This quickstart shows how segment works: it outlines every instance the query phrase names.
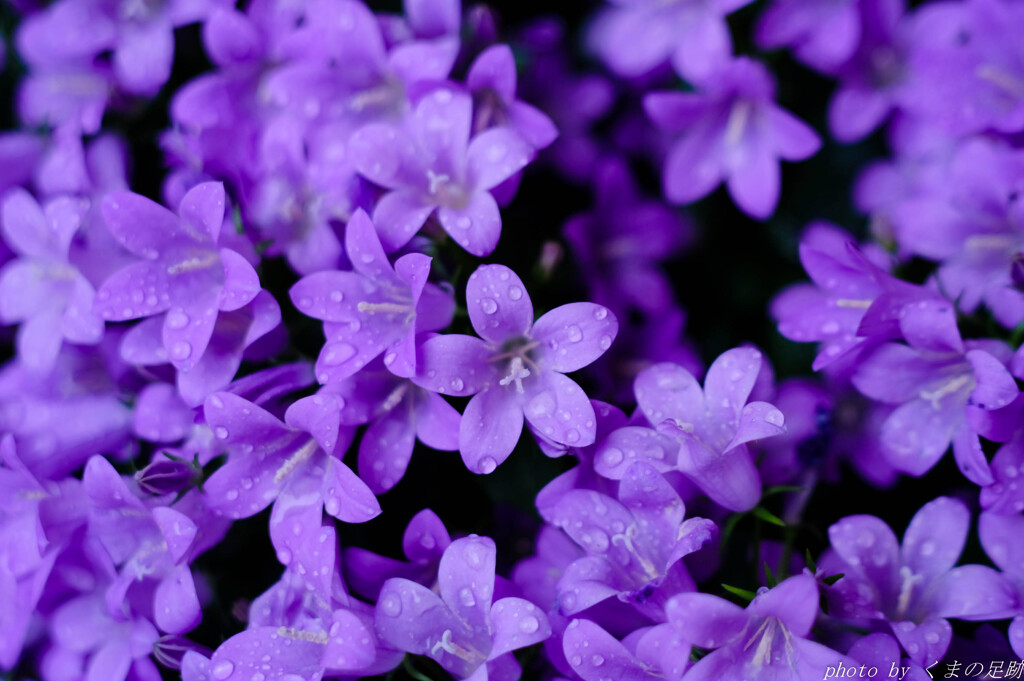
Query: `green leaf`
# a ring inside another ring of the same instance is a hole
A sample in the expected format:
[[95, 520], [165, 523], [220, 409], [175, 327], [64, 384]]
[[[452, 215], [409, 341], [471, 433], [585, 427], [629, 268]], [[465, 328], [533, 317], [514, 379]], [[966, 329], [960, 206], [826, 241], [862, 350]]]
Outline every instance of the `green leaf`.
[[817, 572], [817, 566], [809, 549], [805, 549], [805, 561], [808, 568], [813, 572]]
[[739, 523], [746, 515], [745, 513], [734, 513], [728, 517], [722, 532], [722, 548], [724, 549], [728, 542], [736, 527]]
[[403, 661], [403, 666], [405, 670], [410, 676], [418, 681], [433, 681], [433, 679], [414, 668], [410, 655], [406, 655]]
[[238, 234], [244, 234], [244, 226], [242, 220], [240, 206], [236, 204], [233, 209], [232, 214], [232, 218], [233, 224], [235, 229]]
[[767, 561], [764, 561], [764, 567], [766, 584], [769, 588], [773, 588], [779, 583], [772, 571]]
[[762, 494], [762, 498], [763, 498], [783, 493], [796, 492], [804, 490], [804, 487], [800, 486], [784, 485], [778, 485], [766, 489]]
[[833, 585], [838, 581], [845, 576], [845, 573], [838, 573], [838, 574], [825, 577], [822, 581], [829, 586]]
[[761, 506], [759, 506], [754, 508], [752, 512], [754, 516], [768, 523], [781, 527], [786, 527], [786, 523], [780, 518]]
[[721, 584], [722, 588], [723, 588], [730, 593], [743, 599], [748, 602], [752, 600], [756, 597], [756, 593], [726, 584]]

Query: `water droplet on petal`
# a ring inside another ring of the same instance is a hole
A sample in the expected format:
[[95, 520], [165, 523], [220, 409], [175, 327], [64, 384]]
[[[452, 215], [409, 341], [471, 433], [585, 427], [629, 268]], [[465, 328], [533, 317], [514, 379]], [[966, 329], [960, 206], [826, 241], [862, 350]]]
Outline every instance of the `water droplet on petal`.
[[521, 287], [517, 286], [511, 286], [508, 291], [508, 296], [511, 300], [516, 301], [520, 300], [523, 296], [523, 291]]
[[603, 350], [607, 350], [612, 343], [612, 338], [607, 335], [601, 337], [599, 341], [599, 347]]
[[356, 353], [356, 348], [348, 343], [341, 343], [332, 345], [324, 357], [324, 363], [330, 366], [337, 366], [351, 359]]
[[536, 632], [539, 628], [539, 621], [534, 617], [529, 615], [522, 618], [519, 624], [520, 631], [526, 634], [531, 634]]
[[491, 457], [483, 457], [478, 464], [478, 471], [483, 474], [491, 474], [497, 467], [497, 461]]
[[402, 606], [401, 599], [397, 596], [393, 594], [390, 594], [382, 600], [380, 604], [380, 608], [385, 615], [392, 617], [398, 616], [402, 611]]
[[172, 309], [168, 314], [166, 320], [169, 327], [173, 329], [181, 329], [187, 326], [190, 321], [190, 319], [186, 313], [179, 309]]
[[340, 511], [340, 504], [336, 498], [331, 498], [326, 501], [325, 508], [328, 514], [333, 516], [337, 516]]
[[470, 588], [467, 587], [460, 590], [459, 597], [461, 603], [466, 607], [473, 607], [476, 603], [475, 596]]
[[339, 290], [333, 290], [329, 295], [330, 299], [334, 302], [341, 302], [344, 297], [343, 292]]
[[601, 666], [604, 662], [604, 658], [600, 655], [596, 654], [592, 656], [591, 661], [592, 665], [596, 667]]
[[619, 449], [613, 447], [608, 449], [602, 454], [602, 458], [605, 463], [610, 466], [615, 466], [622, 462], [624, 457], [623, 452]]
[[594, 312], [594, 318], [599, 321], [603, 320], [607, 317], [608, 313], [607, 309], [602, 307], [598, 307]]
[[783, 414], [778, 409], [774, 409], [765, 414], [764, 419], [767, 423], [778, 427], [782, 427], [784, 420]]
[[217, 426], [214, 431], [217, 438], [221, 439], [225, 439], [229, 436], [229, 432], [226, 427], [221, 426]]
[[291, 561], [293, 557], [291, 551], [286, 548], [281, 548], [277, 553], [277, 557], [279, 562], [283, 565], [288, 565]]
[[579, 326], [574, 325], [567, 327], [567, 337], [570, 342], [575, 343], [580, 342], [583, 338], [583, 333]]
[[498, 309], [497, 302], [490, 298], [485, 298], [480, 301], [480, 306], [484, 313], [490, 315], [496, 313]]
[[459, 391], [463, 390], [464, 386], [464, 381], [460, 378], [457, 377], [452, 379], [451, 384], [453, 391]]
[[172, 359], [182, 360], [186, 359], [191, 355], [192, 349], [191, 345], [185, 341], [177, 341], [172, 347], [170, 352]]
[[213, 668], [212, 673], [213, 677], [220, 680], [227, 679], [234, 672], [234, 666], [232, 662], [226, 660], [218, 662]]
[[455, 226], [460, 229], [467, 230], [472, 226], [472, 219], [467, 216], [459, 216], [455, 221]]

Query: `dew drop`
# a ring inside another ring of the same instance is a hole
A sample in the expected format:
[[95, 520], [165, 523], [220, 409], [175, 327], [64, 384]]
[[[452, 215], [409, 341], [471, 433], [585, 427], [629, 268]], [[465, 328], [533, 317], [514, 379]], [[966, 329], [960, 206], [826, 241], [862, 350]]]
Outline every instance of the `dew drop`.
[[334, 302], [341, 302], [344, 297], [342, 291], [338, 290], [333, 290], [329, 295], [330, 299]]
[[606, 335], [601, 337], [599, 341], [599, 346], [602, 350], [606, 350], [612, 345], [612, 340], [610, 336]]
[[522, 618], [519, 624], [519, 628], [522, 633], [529, 634], [535, 633], [539, 628], [539, 621], [534, 617], [529, 615]]
[[391, 617], [397, 617], [402, 611], [402, 604], [400, 599], [398, 596], [391, 594], [386, 597], [380, 604], [381, 609], [384, 614]]
[[169, 312], [166, 319], [168, 327], [172, 329], [181, 329], [187, 326], [190, 321], [190, 319], [186, 313], [179, 309], [174, 309]]
[[455, 221], [455, 226], [460, 229], [464, 230], [468, 230], [472, 225], [472, 220], [467, 216], [459, 216]]
[[607, 317], [608, 313], [607, 309], [602, 307], [598, 307], [594, 312], [594, 318], [599, 321], [603, 320]]
[[592, 656], [591, 661], [592, 665], [596, 667], [603, 665], [605, 659], [600, 655], [596, 654]]
[[578, 343], [583, 339], [583, 335], [582, 331], [579, 326], [575, 325], [567, 327], [567, 336], [569, 341], [573, 343]]
[[605, 463], [610, 466], [615, 466], [623, 461], [623, 453], [619, 448], [610, 447], [602, 454], [602, 458]]
[[523, 291], [521, 287], [517, 286], [511, 286], [508, 291], [508, 296], [511, 300], [516, 301], [520, 300], [523, 296]]
[[178, 341], [171, 347], [171, 356], [173, 359], [182, 360], [187, 358], [191, 355], [192, 349], [191, 345], [185, 341]]
[[217, 663], [212, 670], [213, 677], [220, 680], [227, 679], [234, 672], [234, 664], [231, 662], [226, 660]]
[[491, 474], [497, 467], [497, 461], [491, 457], [483, 457], [478, 464], [478, 469], [481, 474]]
[[778, 427], [782, 427], [784, 420], [783, 414], [778, 409], [774, 409], [765, 414], [764, 419], [767, 423]]
[[459, 391], [463, 390], [464, 386], [464, 381], [460, 378], [456, 377], [451, 380], [451, 386], [454, 391]]
[[341, 343], [331, 346], [324, 358], [324, 363], [330, 366], [337, 366], [351, 359], [356, 353], [356, 348], [348, 343]]
[[466, 587], [461, 589], [459, 595], [460, 602], [466, 607], [472, 607], [476, 605], [476, 600], [471, 588]]
[[336, 498], [331, 498], [326, 501], [325, 508], [328, 514], [332, 516], [336, 516], [340, 511], [340, 504]]
[[485, 298], [480, 301], [480, 305], [485, 314], [491, 315], [497, 312], [498, 308], [497, 302], [490, 298]]
[[214, 431], [217, 438], [221, 439], [225, 439], [229, 436], [229, 432], [226, 427], [222, 426], [217, 426]]
[[277, 557], [279, 562], [283, 565], [288, 565], [291, 561], [293, 557], [291, 551], [286, 548], [281, 548], [277, 553]]

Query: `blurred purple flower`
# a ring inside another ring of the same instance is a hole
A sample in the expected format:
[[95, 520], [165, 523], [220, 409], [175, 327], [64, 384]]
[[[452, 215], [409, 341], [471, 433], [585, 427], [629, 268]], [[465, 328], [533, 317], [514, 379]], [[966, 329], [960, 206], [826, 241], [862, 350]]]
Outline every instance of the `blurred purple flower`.
[[766, 67], [743, 57], [724, 65], [694, 93], [658, 92], [645, 96], [644, 109], [658, 127], [679, 137], [669, 152], [663, 173], [664, 190], [668, 199], [675, 203], [690, 203], [705, 196], [724, 180], [736, 205], [751, 217], [765, 220], [774, 211], [779, 195], [779, 159], [790, 161], [804, 160], [817, 152], [821, 141], [810, 127], [774, 103], [774, 85]]

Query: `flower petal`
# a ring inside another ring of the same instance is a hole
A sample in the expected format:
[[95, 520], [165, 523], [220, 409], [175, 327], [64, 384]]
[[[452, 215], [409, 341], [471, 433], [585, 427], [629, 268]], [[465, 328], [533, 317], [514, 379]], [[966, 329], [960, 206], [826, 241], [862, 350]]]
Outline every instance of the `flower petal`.
[[534, 317], [532, 302], [520, 278], [510, 269], [502, 265], [482, 265], [470, 277], [465, 291], [469, 316], [474, 329], [484, 339], [499, 344], [509, 340], [526, 337], [533, 325]]
[[477, 337], [455, 334], [430, 337], [420, 345], [417, 357], [417, 375], [412, 379], [415, 384], [433, 392], [458, 396], [473, 395], [498, 382], [497, 370], [489, 360], [493, 351]]
[[469, 145], [467, 153], [467, 168], [469, 184], [478, 190], [489, 190], [500, 184], [526, 166], [534, 156], [533, 148], [517, 133], [508, 127], [499, 127], [486, 130], [473, 138]]
[[604, 354], [610, 347], [618, 332], [618, 320], [606, 307], [592, 303], [580, 302], [560, 306], [542, 315], [533, 326], [532, 337], [543, 347], [543, 356], [546, 367], [561, 373], [570, 373], [587, 366]]
[[490, 474], [509, 456], [517, 444], [522, 432], [524, 417], [522, 408], [509, 391], [501, 388], [491, 388], [475, 395], [468, 403], [460, 423], [459, 438], [459, 448], [464, 462], [470, 471], [481, 474]]
[[358, 460], [358, 468], [360, 476], [374, 493], [381, 494], [388, 491], [401, 480], [405, 473], [412, 455], [415, 442], [415, 433], [408, 404], [403, 402], [370, 425], [365, 432], [359, 447]]
[[326, 470], [322, 482], [322, 493], [327, 513], [345, 522], [354, 523], [366, 522], [381, 513], [380, 505], [370, 488], [361, 480], [340, 460], [333, 456], [327, 456]]
[[923, 575], [927, 581], [951, 569], [956, 563], [964, 547], [970, 525], [970, 513], [961, 501], [948, 497], [939, 497], [923, 506], [913, 517], [905, 533], [902, 546], [903, 562], [917, 574]]
[[154, 596], [154, 616], [156, 625], [164, 632], [178, 634], [184, 633], [194, 628], [200, 621], [202, 617], [201, 609], [190, 569], [187, 564], [178, 566], [158, 584]]
[[493, 646], [489, 654], [490, 660], [502, 654], [544, 641], [551, 635], [551, 628], [544, 613], [533, 604], [521, 598], [509, 597], [495, 602], [490, 612], [490, 628], [492, 632]]
[[441, 519], [431, 509], [424, 509], [418, 513], [411, 519], [403, 536], [403, 551], [409, 560], [420, 563], [429, 563], [438, 559], [451, 543], [451, 538]]
[[596, 417], [593, 406], [584, 391], [571, 379], [559, 373], [546, 372], [530, 383], [525, 393], [524, 415], [531, 427], [545, 438], [559, 444], [581, 447], [593, 444], [596, 436]]
[[438, 211], [438, 218], [445, 231], [461, 246], [470, 253], [479, 257], [485, 257], [491, 254], [497, 246], [501, 232], [501, 220], [500, 211], [494, 198], [488, 191], [480, 189], [473, 192], [468, 198], [464, 206], [460, 208], [441, 207]]

